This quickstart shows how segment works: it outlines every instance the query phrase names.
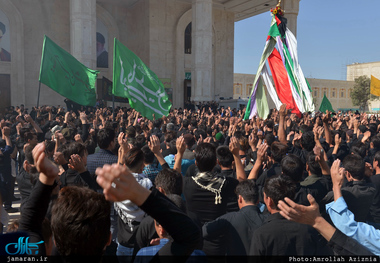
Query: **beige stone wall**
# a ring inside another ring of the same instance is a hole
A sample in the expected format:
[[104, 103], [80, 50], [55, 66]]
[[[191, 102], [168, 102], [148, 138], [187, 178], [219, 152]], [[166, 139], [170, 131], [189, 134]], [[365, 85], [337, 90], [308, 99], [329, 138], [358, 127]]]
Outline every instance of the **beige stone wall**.
[[[18, 66], [24, 68], [25, 75], [24, 94], [19, 94], [18, 91], [24, 91], [20, 86], [14, 86], [11, 82], [11, 105], [18, 105], [23, 103], [29, 108], [36, 105], [39, 82], [38, 81], [41, 59], [43, 38], [45, 34], [63, 48], [67, 51], [70, 51], [70, 31], [69, 8], [69, 0], [53, 1], [46, 0], [44, 1], [32, 0], [28, 1], [16, 0], [11, 2], [21, 15], [24, 32], [23, 38], [24, 42], [21, 50], [12, 49], [12, 53], [17, 52], [22, 52], [24, 56], [24, 64]], [[40, 104], [64, 105], [63, 97], [41, 83]], [[17, 72], [13, 71], [12, 74], [17, 74], [18, 68]], [[15, 24], [12, 28], [16, 28]]]
[[[356, 77], [357, 78], [364, 75], [369, 77], [370, 78], [372, 74], [376, 78], [380, 79], [380, 62], [372, 62], [370, 63], [356, 63], [349, 65], [347, 65], [347, 80], [349, 80], [354, 81]], [[368, 110], [371, 112], [380, 112], [380, 100], [369, 101]]]
[[[334, 109], [354, 109], [359, 108], [352, 105], [350, 94], [352, 89], [354, 85], [354, 81], [325, 80], [327, 79], [309, 79], [308, 77], [308, 81], [313, 91], [313, 96], [316, 108], [318, 110], [325, 92]], [[234, 73], [233, 97], [234, 99], [243, 98], [249, 98], [253, 82], [254, 82], [255, 75], [251, 74], [240, 74]], [[267, 93], [268, 103], [270, 108], [274, 108], [274, 104]]]
[[349, 65], [347, 65], [347, 81], [353, 81], [358, 77], [365, 75], [369, 77], [372, 75], [379, 79], [380, 79], [380, 62], [372, 62], [370, 63], [356, 63]]
[[[185, 72], [191, 72], [194, 64], [192, 55], [184, 55], [184, 34], [186, 26], [192, 21], [192, 1], [156, 0], [140, 0], [128, 5], [121, 1], [119, 3], [93, 0], [96, 4], [96, 16], [108, 29], [109, 69], [100, 69], [99, 80], [104, 76], [112, 80], [113, 37], [116, 37], [143, 60], [156, 74], [159, 78], [169, 80], [173, 89], [173, 107], [183, 107]], [[0, 74], [11, 74], [11, 105], [19, 105], [23, 103], [29, 109], [37, 104], [39, 70], [41, 61], [42, 46], [44, 33], [48, 36], [62, 48], [71, 53], [72, 33], [71, 21], [79, 14], [73, 14], [70, 8], [70, 0], [61, 0], [57, 1], [47, 0], [0, 0], [0, 9], [8, 15], [10, 23], [12, 62], [0, 62]], [[228, 97], [232, 96], [233, 77], [234, 31], [234, 25], [235, 13], [226, 10], [220, 5], [214, 5], [212, 13], [212, 51], [211, 98]], [[46, 86], [42, 83], [39, 105], [64, 105], [64, 98]], [[74, 43], [87, 43], [87, 40]], [[87, 54], [88, 50], [82, 51]], [[240, 97], [249, 96], [245, 94]]]

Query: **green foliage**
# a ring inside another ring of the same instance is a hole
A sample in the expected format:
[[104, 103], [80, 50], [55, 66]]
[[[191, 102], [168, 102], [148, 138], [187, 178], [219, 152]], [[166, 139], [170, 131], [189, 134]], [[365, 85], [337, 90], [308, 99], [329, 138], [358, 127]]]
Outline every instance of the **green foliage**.
[[375, 100], [380, 98], [371, 94], [370, 93], [370, 78], [366, 76], [363, 75], [355, 79], [355, 83], [352, 93], [351, 91], [351, 96], [352, 102], [354, 106], [359, 106], [362, 111], [366, 109], [369, 100]]

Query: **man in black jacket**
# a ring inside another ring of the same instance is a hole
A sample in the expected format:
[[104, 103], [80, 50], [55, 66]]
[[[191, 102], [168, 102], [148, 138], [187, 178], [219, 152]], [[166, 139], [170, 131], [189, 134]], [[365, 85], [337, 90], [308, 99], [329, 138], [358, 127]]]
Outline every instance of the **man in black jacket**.
[[309, 255], [327, 255], [332, 253], [328, 251], [324, 241], [315, 229], [308, 225], [304, 225], [287, 220], [279, 213], [278, 202], [286, 197], [286, 196], [293, 200], [296, 192], [296, 185], [291, 179], [283, 175], [270, 178], [266, 182], [264, 188], [264, 201], [268, 210], [271, 214], [260, 228], [257, 229], [253, 235], [249, 254], [252, 255], [269, 256], [278, 255], [300, 255], [304, 256]]
[[213, 221], [207, 223], [202, 227], [203, 238], [207, 240], [218, 238], [221, 233], [226, 233], [226, 255], [234, 255], [245, 256], [248, 254], [251, 243], [252, 236], [255, 230], [262, 225], [266, 217], [262, 214], [257, 206], [259, 194], [257, 186], [253, 180], [246, 180], [239, 183], [236, 188], [235, 191], [238, 197], [238, 205], [241, 211], [228, 213], [220, 217]]

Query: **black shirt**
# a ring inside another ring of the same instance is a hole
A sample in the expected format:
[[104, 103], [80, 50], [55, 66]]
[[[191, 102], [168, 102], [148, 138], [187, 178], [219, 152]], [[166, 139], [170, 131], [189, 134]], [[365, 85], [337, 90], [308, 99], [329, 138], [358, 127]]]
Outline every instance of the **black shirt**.
[[217, 238], [221, 233], [226, 233], [226, 237], [222, 240], [226, 243], [226, 255], [235, 255], [246, 256], [249, 251], [253, 234], [256, 229], [262, 225], [267, 216], [261, 213], [257, 206], [249, 205], [242, 208], [240, 211], [236, 212], [228, 213], [220, 217], [213, 221], [207, 223], [202, 227], [203, 237], [207, 240], [211, 240]]

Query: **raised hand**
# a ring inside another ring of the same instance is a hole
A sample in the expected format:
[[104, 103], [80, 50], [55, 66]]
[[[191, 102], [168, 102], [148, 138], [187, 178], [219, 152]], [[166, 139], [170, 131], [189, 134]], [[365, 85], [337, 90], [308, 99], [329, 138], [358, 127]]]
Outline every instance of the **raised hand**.
[[38, 144], [34, 147], [34, 148], [32, 152], [34, 163], [38, 172], [40, 172], [40, 180], [42, 183], [52, 185], [57, 177], [59, 171], [56, 165], [46, 157], [45, 150], [45, 143], [43, 142]]
[[76, 171], [80, 173], [82, 173], [86, 171], [85, 165], [86, 165], [81, 157], [77, 154], [72, 154], [69, 161], [69, 168]]

